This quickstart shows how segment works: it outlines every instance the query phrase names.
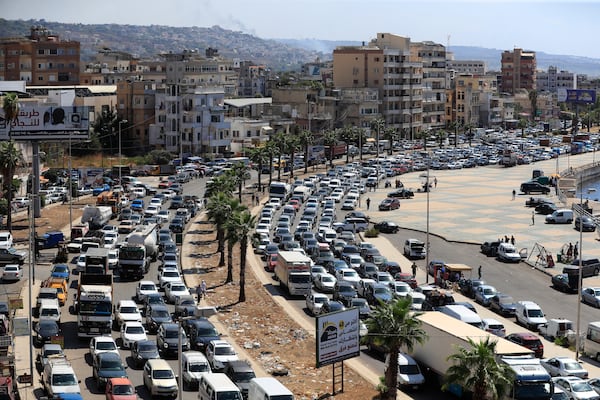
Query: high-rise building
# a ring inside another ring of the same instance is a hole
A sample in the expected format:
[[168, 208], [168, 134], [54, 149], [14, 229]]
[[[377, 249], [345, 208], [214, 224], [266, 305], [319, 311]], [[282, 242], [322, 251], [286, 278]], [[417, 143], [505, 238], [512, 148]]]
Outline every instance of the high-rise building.
[[526, 51], [516, 47], [513, 51], [503, 51], [501, 61], [501, 91], [505, 93], [514, 94], [520, 89], [524, 89], [528, 91], [536, 90], [536, 55], [534, 51]]
[[29, 37], [0, 38], [0, 80], [13, 81], [26, 81], [28, 85], [45, 86], [55, 86], [76, 85], [80, 84], [80, 43], [76, 41], [68, 41], [60, 40], [59, 36], [40, 26], [33, 26]]
[[429, 41], [424, 42], [411, 43], [410, 47], [415, 58], [423, 63], [422, 93], [422, 130], [432, 130], [443, 129], [445, 125], [446, 83], [446, 60], [447, 58], [445, 46]]
[[556, 66], [550, 66], [547, 71], [538, 71], [537, 74], [536, 81], [537, 91], [544, 92], [556, 93], [559, 88], [568, 89], [576, 89], [576, 74], [566, 71], [561, 70], [559, 71]]

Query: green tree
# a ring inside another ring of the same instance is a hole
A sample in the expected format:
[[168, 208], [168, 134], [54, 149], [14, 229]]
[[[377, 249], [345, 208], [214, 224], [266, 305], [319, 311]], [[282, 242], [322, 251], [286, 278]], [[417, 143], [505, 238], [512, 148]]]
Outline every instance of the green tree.
[[245, 180], [250, 179], [250, 174], [247, 168], [244, 163], [240, 162], [233, 165], [227, 174], [232, 181], [234, 186], [237, 186], [238, 190], [238, 199], [241, 204], [242, 201], [242, 196], [243, 188]]
[[356, 134], [355, 130], [353, 126], [347, 125], [339, 130], [339, 139], [345, 143], [346, 147], [346, 163], [349, 163], [349, 154], [350, 156], [349, 146], [356, 141]]
[[308, 173], [309, 153], [309, 146], [313, 144], [314, 140], [314, 136], [312, 132], [308, 130], [302, 130], [299, 134], [299, 141], [302, 148], [304, 152], [304, 173], [306, 174]]
[[528, 125], [528, 121], [524, 118], [520, 118], [518, 122], [518, 128], [521, 129], [521, 137], [524, 137], [524, 130]]
[[3, 104], [4, 118], [7, 123], [9, 130], [9, 140], [13, 139], [12, 138], [12, 122], [18, 120], [18, 115], [20, 107], [19, 102], [19, 98], [17, 93], [6, 93], [3, 100]]
[[7, 229], [12, 232], [12, 207], [11, 207], [13, 196], [17, 189], [18, 184], [15, 179], [13, 179], [16, 168], [24, 163], [23, 155], [20, 149], [16, 147], [15, 143], [12, 139], [8, 141], [0, 142], [0, 172], [3, 178], [4, 192], [8, 204], [7, 221]]
[[389, 127], [384, 129], [383, 134], [384, 140], [388, 140], [389, 144], [388, 149], [388, 155], [392, 155], [393, 153], [393, 145], [395, 141], [399, 138], [399, 135], [395, 128]]
[[256, 147], [249, 149], [249, 157], [252, 162], [257, 165], [258, 173], [258, 186], [257, 188], [259, 192], [262, 190], [262, 173], [263, 167], [268, 161], [269, 156], [267, 146], [263, 146], [259, 147]]
[[94, 133], [101, 146], [103, 152], [112, 154], [116, 153], [114, 144], [118, 145], [118, 141], [115, 137], [118, 133], [118, 117], [114, 109], [103, 109], [102, 112], [98, 113], [92, 127]]
[[218, 193], [214, 194], [209, 198], [207, 206], [207, 216], [210, 221], [214, 223], [217, 231], [217, 235], [216, 238], [218, 242], [218, 247], [217, 251], [220, 252], [220, 258], [218, 266], [225, 266], [225, 256], [226, 224], [231, 217], [232, 211], [230, 202], [231, 196], [219, 191]]
[[403, 347], [410, 354], [416, 343], [423, 343], [427, 337], [426, 333], [421, 327], [421, 321], [417, 318], [418, 314], [413, 313], [410, 308], [412, 301], [408, 298], [400, 298], [387, 303], [381, 303], [375, 307], [372, 314], [366, 321], [369, 334], [363, 338], [363, 344], [371, 344], [388, 349], [387, 364], [384, 379], [385, 383], [381, 398], [385, 400], [396, 399], [397, 391], [398, 355]]
[[286, 145], [286, 135], [282, 132], [278, 132], [272, 139], [275, 144], [275, 146], [277, 150], [276, 156], [278, 157], [278, 176], [277, 178], [279, 182], [281, 179], [281, 165], [282, 157], [285, 153]]
[[223, 193], [231, 197], [235, 189], [235, 184], [229, 175], [225, 174], [213, 177], [206, 185], [205, 193], [205, 197], [209, 198], [218, 193]]
[[512, 369], [506, 364], [498, 363], [496, 359], [496, 349], [497, 341], [487, 337], [484, 341], [476, 342], [469, 337], [470, 348], [459, 347], [457, 352], [447, 358], [454, 363], [447, 371], [443, 388], [447, 388], [450, 384], [457, 384], [467, 390], [472, 392], [472, 400], [495, 400], [501, 398], [509, 392], [514, 376]]
[[333, 167], [333, 160], [334, 146], [337, 142], [338, 135], [336, 131], [335, 131], [330, 130], [323, 133], [323, 142], [325, 146], [329, 146], [329, 161], [330, 167]]
[[290, 155], [290, 161], [289, 165], [290, 173], [290, 178], [293, 182], [294, 174], [294, 164], [296, 152], [300, 149], [300, 143], [298, 135], [299, 135], [299, 127], [295, 125], [294, 130], [292, 135], [286, 137], [284, 144], [284, 149], [285, 153]]
[[273, 179], [273, 161], [274, 157], [278, 155], [279, 149], [277, 144], [272, 138], [267, 142], [266, 146], [267, 152], [269, 159], [269, 185], [270, 185]]
[[246, 302], [245, 285], [245, 278], [248, 246], [251, 235], [256, 225], [256, 217], [252, 215], [249, 211], [245, 210], [234, 214], [231, 221], [232, 224], [240, 243], [240, 279], [239, 286], [240, 284], [238, 302]]
[[379, 156], [379, 142], [381, 134], [385, 128], [385, 120], [382, 118], [377, 118], [371, 122], [371, 127], [374, 131], [375, 129], [376, 138], [375, 136], [376, 141], [377, 151], [377, 156]]
[[226, 230], [227, 250], [227, 272], [226, 283], [233, 282], [233, 259], [234, 247], [239, 241], [239, 235], [237, 229], [237, 227], [234, 222], [236, 213], [241, 212], [247, 208], [242, 205], [235, 199], [231, 199], [229, 204], [231, 209], [231, 214], [225, 225]]

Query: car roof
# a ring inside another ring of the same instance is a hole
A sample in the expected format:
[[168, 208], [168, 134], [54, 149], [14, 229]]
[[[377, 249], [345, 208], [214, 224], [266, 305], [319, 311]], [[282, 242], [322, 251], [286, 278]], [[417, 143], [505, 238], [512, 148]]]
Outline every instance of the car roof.
[[514, 333], [507, 335], [510, 337], [518, 337], [525, 340], [535, 340], [539, 339], [537, 336], [531, 333], [527, 332], [517, 332], [519, 333]]
[[112, 384], [113, 386], [116, 385], [133, 385], [129, 378], [121, 377], [117, 377], [119, 378], [109, 378], [109, 380]]

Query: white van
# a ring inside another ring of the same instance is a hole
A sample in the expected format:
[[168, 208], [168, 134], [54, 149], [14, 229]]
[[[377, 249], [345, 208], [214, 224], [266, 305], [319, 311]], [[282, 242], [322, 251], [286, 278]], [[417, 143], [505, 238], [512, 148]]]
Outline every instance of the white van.
[[[418, 389], [425, 384], [425, 379], [417, 362], [409, 355], [405, 353], [398, 353], [398, 370], [397, 377], [398, 387]], [[389, 365], [389, 353], [386, 357], [386, 366]]]
[[187, 351], [182, 353], [182, 361], [183, 389], [187, 391], [187, 388], [197, 388], [200, 379], [203, 374], [212, 372], [209, 364], [204, 354], [198, 351]]
[[210, 374], [202, 374], [199, 380], [199, 385], [198, 400], [217, 400], [221, 399], [236, 400], [243, 400], [241, 392], [237, 386], [230, 379], [225, 373], [212, 373]]
[[294, 394], [276, 379], [271, 377], [262, 377], [260, 378], [254, 378], [250, 380], [248, 395], [247, 400], [294, 400]]
[[50, 319], [60, 324], [61, 315], [61, 311], [58, 299], [41, 299], [39, 309], [39, 318], [45, 318]]
[[565, 224], [571, 224], [574, 218], [572, 210], [568, 209], [560, 209], [555, 211], [551, 214], [546, 216], [546, 223]]
[[597, 360], [600, 360], [600, 322], [590, 322], [587, 328], [586, 337], [584, 347], [584, 351], [586, 355]]
[[539, 305], [532, 301], [518, 301], [516, 305], [516, 309], [515, 313], [517, 322], [525, 326], [529, 329], [538, 330], [539, 325], [547, 323], [547, 321], [542, 310]]
[[478, 314], [470, 310], [466, 307], [462, 305], [447, 305], [439, 308], [439, 311], [447, 315], [481, 329], [483, 326], [482, 320]]

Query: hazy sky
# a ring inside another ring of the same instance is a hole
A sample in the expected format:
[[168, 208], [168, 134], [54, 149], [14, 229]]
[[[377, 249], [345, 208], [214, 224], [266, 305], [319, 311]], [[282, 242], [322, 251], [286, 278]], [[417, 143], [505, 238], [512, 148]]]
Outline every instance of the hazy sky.
[[387, 32], [409, 37], [414, 41], [432, 41], [446, 45], [467, 45], [509, 50], [515, 47], [555, 54], [577, 55], [600, 58], [600, 47], [597, 42], [600, 37], [600, 0], [561, 1], [553, 0], [520, 1], [516, 0], [492, 1], [488, 0], [468, 1], [358, 0], [169, 0], [103, 0], [99, 1], [87, 0], [0, 0], [1, 17], [7, 19], [44, 19], [48, 21], [90, 24], [113, 23], [139, 25], [195, 26], [206, 27], [215, 25], [265, 38], [309, 38], [337, 40], [369, 41], [379, 32]]

